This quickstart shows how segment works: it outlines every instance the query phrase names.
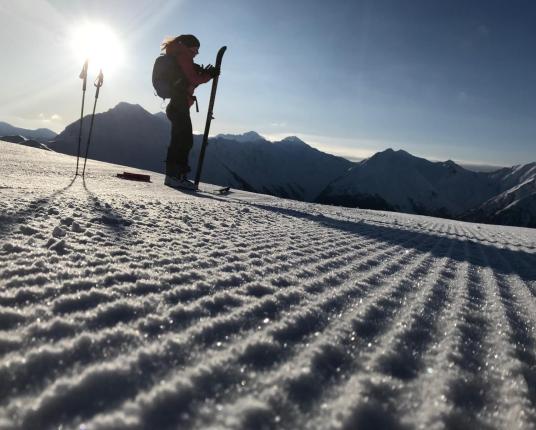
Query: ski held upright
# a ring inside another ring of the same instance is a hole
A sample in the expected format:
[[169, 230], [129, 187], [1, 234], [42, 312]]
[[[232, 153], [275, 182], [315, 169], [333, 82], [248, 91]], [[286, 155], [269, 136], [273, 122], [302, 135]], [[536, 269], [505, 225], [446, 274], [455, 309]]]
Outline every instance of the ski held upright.
[[[195, 181], [196, 189], [198, 186], [200, 181], [205, 153], [208, 142], [208, 138], [212, 119], [214, 119], [213, 115], [213, 111], [215, 99], [219, 78], [219, 73], [213, 80], [206, 122], [202, 144], [200, 152], [199, 157]], [[216, 60], [215, 67], [219, 72], [221, 69], [221, 65], [224, 53], [228, 47], [224, 46], [218, 50]]]

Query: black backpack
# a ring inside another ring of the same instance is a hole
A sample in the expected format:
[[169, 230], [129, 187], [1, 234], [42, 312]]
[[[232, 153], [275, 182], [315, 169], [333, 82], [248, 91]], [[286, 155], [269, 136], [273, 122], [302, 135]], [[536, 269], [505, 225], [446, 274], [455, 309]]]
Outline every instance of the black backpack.
[[182, 89], [184, 89], [185, 83], [185, 79], [183, 74], [174, 57], [167, 54], [163, 54], [156, 58], [153, 68], [152, 77], [153, 86], [157, 95], [162, 98], [165, 99], [171, 98], [172, 94], [176, 93]]

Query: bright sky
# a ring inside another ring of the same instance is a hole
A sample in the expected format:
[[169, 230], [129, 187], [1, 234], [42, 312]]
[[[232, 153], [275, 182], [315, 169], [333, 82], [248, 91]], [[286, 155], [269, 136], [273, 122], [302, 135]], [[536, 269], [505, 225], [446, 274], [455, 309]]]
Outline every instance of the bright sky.
[[[330, 2], [315, 0], [102, 0], [0, 0], [0, 46], [2, 70], [0, 85], [0, 120], [24, 128], [48, 127], [57, 132], [80, 117], [82, 56], [72, 44], [104, 43], [104, 83], [96, 111], [105, 111], [122, 101], [139, 104], [151, 112], [162, 110], [161, 100], [154, 96], [150, 76], [163, 36], [193, 33], [202, 41], [198, 63], [212, 63], [218, 48], [227, 44], [212, 128], [215, 133], [241, 133], [252, 129], [271, 139], [294, 134], [324, 151], [348, 157], [365, 157], [390, 147], [432, 159], [507, 165], [536, 161], [536, 2], [529, 0], [339, 0]], [[198, 89], [201, 113], [191, 112], [195, 130], [203, 131], [210, 86]], [[88, 25], [100, 27], [88, 43], [82, 29]], [[92, 108], [93, 88], [87, 94], [86, 113]], [[97, 70], [91, 70], [90, 79], [95, 79]]]

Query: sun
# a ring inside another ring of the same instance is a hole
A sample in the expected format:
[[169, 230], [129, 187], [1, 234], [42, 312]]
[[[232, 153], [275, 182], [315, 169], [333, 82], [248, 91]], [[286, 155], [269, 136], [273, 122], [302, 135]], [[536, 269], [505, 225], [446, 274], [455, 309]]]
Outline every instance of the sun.
[[107, 24], [96, 22], [85, 22], [73, 28], [71, 42], [76, 60], [82, 65], [88, 58], [89, 62], [89, 71], [91, 75], [96, 75], [101, 68], [105, 76], [113, 75], [121, 66], [124, 58], [122, 44], [114, 31]]

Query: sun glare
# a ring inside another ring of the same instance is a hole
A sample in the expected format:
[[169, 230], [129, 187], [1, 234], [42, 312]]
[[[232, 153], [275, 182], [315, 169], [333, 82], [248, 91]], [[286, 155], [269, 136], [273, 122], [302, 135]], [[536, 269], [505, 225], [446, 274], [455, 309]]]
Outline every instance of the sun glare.
[[92, 76], [97, 74], [101, 68], [105, 76], [113, 75], [121, 65], [123, 61], [123, 49], [119, 39], [111, 28], [105, 24], [93, 22], [86, 22], [73, 29], [72, 46], [77, 61], [82, 65], [86, 59], [89, 59], [89, 71]]

